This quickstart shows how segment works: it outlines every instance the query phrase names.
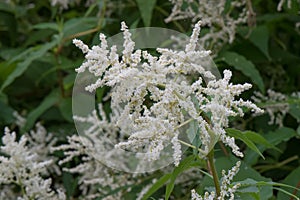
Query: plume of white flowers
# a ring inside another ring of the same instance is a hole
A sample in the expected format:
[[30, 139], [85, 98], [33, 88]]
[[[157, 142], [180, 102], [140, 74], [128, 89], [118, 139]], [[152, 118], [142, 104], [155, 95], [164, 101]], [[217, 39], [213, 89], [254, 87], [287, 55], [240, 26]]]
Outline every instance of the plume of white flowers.
[[[71, 168], [63, 168], [64, 171], [76, 174], [81, 174], [78, 183], [83, 196], [87, 199], [94, 199], [100, 197], [103, 199], [121, 199], [122, 190], [112, 195], [108, 195], [107, 192], [123, 187], [131, 183], [129, 174], [118, 172], [106, 166], [104, 161], [113, 156], [117, 152], [106, 150], [114, 147], [112, 145], [108, 146], [112, 142], [117, 142], [117, 133], [118, 129], [115, 124], [114, 118], [111, 114], [110, 121], [108, 120], [101, 104], [100, 104], [98, 109], [99, 111], [100, 118], [99, 118], [96, 110], [86, 117], [74, 116], [74, 120], [79, 121], [87, 127], [82, 135], [73, 135], [68, 138], [68, 143], [52, 148], [52, 151], [62, 151], [65, 157], [59, 161], [59, 165], [69, 162], [78, 157], [81, 159], [81, 163]], [[123, 165], [122, 158], [119, 165]]]
[[108, 192], [125, 186], [131, 184], [130, 175], [122, 172], [118, 172], [106, 166], [97, 159], [95, 158], [96, 152], [95, 151], [95, 147], [90, 140], [85, 137], [81, 136], [74, 135], [68, 138], [68, 143], [61, 145], [52, 149], [55, 151], [62, 150], [65, 158], [59, 161], [60, 166], [61, 165], [79, 157], [81, 158], [81, 162], [77, 165], [71, 168], [63, 168], [64, 171], [71, 173], [80, 175], [78, 182], [80, 190], [85, 199], [95, 199], [101, 197], [101, 199], [121, 199], [122, 195], [122, 190], [109, 196]]
[[[192, 19], [193, 22], [200, 20], [202, 20], [202, 24], [209, 27], [209, 33], [205, 34], [200, 40], [200, 44], [204, 47], [214, 46], [214, 52], [216, 49], [216, 47], [228, 42], [232, 43], [235, 37], [236, 29], [238, 25], [246, 23], [249, 15], [249, 11], [247, 7], [247, 3], [246, 0], [242, 0], [232, 1], [231, 0], [229, 4], [227, 0], [218, 0], [220, 1], [212, 0], [170, 0], [173, 5], [172, 11], [169, 17], [164, 20], [168, 22], [176, 20], [187, 19]], [[238, 16], [233, 13], [237, 10]]]
[[[53, 161], [50, 165], [46, 166], [49, 173], [54, 173], [61, 176], [61, 172], [59, 166], [55, 163], [58, 159], [57, 157], [50, 155], [51, 153], [51, 148], [55, 146], [57, 139], [53, 134], [53, 133], [48, 132], [44, 126], [40, 123], [39, 122], [35, 124], [35, 129], [30, 130], [29, 133], [25, 133], [27, 140], [28, 141], [26, 147], [32, 152], [34, 152], [39, 156], [37, 157], [39, 161], [51, 160]], [[14, 123], [21, 129], [25, 127], [26, 121], [27, 121], [25, 117], [21, 115], [16, 111], [12, 113], [16, 121]]]
[[230, 200], [234, 200], [234, 194], [236, 191], [240, 186], [240, 184], [238, 183], [234, 185], [231, 185], [231, 183], [233, 179], [234, 176], [238, 173], [241, 163], [242, 162], [238, 161], [235, 166], [231, 167], [233, 168], [229, 170], [227, 174], [226, 174], [225, 170], [222, 170], [221, 186], [220, 187], [221, 191], [220, 192], [220, 196], [217, 197], [214, 191], [210, 192], [205, 192], [204, 196], [203, 197], [197, 193], [194, 189], [191, 192], [191, 200], [215, 200], [213, 199], [222, 200], [228, 199]]
[[[179, 51], [158, 48], [157, 51], [161, 56], [153, 56], [146, 51], [134, 49], [135, 44], [131, 39], [131, 34], [123, 21], [121, 27], [124, 36], [123, 55], [118, 55], [116, 45], [109, 48], [104, 35], [100, 34], [101, 45], [90, 48], [80, 40], [74, 39], [74, 44], [81, 49], [85, 56], [86, 60], [76, 71], [80, 73], [88, 70], [98, 79], [93, 83], [87, 86], [86, 90], [92, 92], [101, 87], [110, 86], [111, 107], [115, 122], [121, 135], [128, 135], [128, 140], [119, 142], [116, 147], [135, 151], [141, 149], [146, 149], [146, 160], [157, 160], [165, 146], [171, 142], [174, 150], [173, 156], [176, 167], [181, 159], [181, 152], [180, 127], [186, 124], [186, 116], [198, 122], [201, 131], [199, 136], [202, 141], [202, 145], [200, 150], [201, 156], [206, 156], [219, 139], [232, 148], [234, 155], [243, 156], [233, 138], [226, 135], [224, 128], [228, 127], [228, 116], [243, 116], [243, 107], [248, 107], [254, 112], [259, 113], [263, 111], [251, 102], [235, 98], [252, 86], [248, 83], [234, 85], [229, 81], [232, 75], [229, 70], [225, 70], [223, 79], [217, 80], [210, 71], [205, 69], [204, 64], [211, 51], [196, 50], [201, 21], [196, 24], [189, 42], [184, 51]], [[200, 76], [207, 80], [206, 87]], [[196, 104], [192, 97], [196, 98]]]
[[231, 167], [233, 168], [229, 170], [227, 174], [226, 174], [225, 170], [222, 170], [221, 188], [220, 195], [218, 198], [218, 200], [225, 200], [225, 197], [229, 197], [229, 200], [234, 200], [234, 194], [236, 190], [240, 187], [240, 184], [238, 182], [236, 185], [232, 185], [232, 187], [230, 184], [233, 179], [234, 176], [238, 173], [241, 163], [242, 162], [238, 161], [235, 166]]
[[7, 185], [18, 185], [21, 189], [21, 193], [18, 197], [18, 199], [29, 199], [62, 200], [66, 198], [63, 192], [62, 193], [59, 189], [56, 193], [51, 187], [52, 178], [45, 179], [44, 180], [42, 176], [46, 174], [46, 168], [54, 161], [48, 160], [40, 161], [38, 154], [32, 151], [27, 146], [28, 138], [24, 135], [17, 141], [15, 132], [10, 132], [9, 128], [5, 128], [5, 132], [2, 138], [3, 146], [1, 146], [1, 153], [5, 155], [0, 156], [0, 185], [6, 184]]
[[58, 158], [52, 155], [50, 155], [51, 153], [51, 149], [55, 146], [57, 142], [57, 138], [53, 135], [53, 133], [47, 131], [45, 127], [39, 123], [38, 122], [35, 126], [35, 130], [30, 130], [28, 134], [27, 132], [25, 135], [28, 141], [27, 147], [29, 148], [31, 152], [34, 152], [39, 156], [37, 157], [38, 161], [52, 160], [53, 162], [49, 165], [47, 166], [47, 170], [50, 174], [54, 174], [61, 175], [61, 171], [57, 163]]

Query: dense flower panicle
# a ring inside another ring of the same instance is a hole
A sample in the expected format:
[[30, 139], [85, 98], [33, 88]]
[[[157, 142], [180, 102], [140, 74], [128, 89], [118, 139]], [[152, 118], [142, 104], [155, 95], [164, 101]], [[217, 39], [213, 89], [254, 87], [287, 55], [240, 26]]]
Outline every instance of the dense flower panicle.
[[47, 200], [51, 199], [55, 200], [60, 199], [66, 199], [65, 195], [60, 190], [57, 194], [51, 187], [51, 178], [43, 179], [42, 176], [46, 174], [47, 168], [54, 161], [48, 160], [40, 161], [37, 153], [33, 151], [27, 146], [28, 142], [28, 138], [24, 135], [17, 141], [15, 132], [12, 132], [6, 127], [4, 135], [2, 138], [3, 146], [1, 146], [1, 152], [6, 156], [0, 156], [0, 185], [5, 184], [16, 184], [21, 187], [23, 192], [19, 195], [18, 199], [43, 199]]
[[225, 197], [229, 197], [230, 200], [234, 200], [234, 194], [236, 190], [237, 190], [239, 186], [240, 188], [240, 184], [239, 183], [235, 185], [231, 186], [230, 185], [231, 181], [232, 182], [234, 176], [238, 173], [241, 163], [242, 162], [238, 161], [235, 166], [231, 167], [233, 168], [229, 170], [227, 174], [226, 174], [225, 170], [222, 170], [222, 171], [221, 190], [220, 195], [218, 198], [218, 200], [225, 200]]
[[[190, 19], [194, 22], [202, 19], [202, 26], [209, 26], [209, 33], [205, 34], [200, 40], [201, 46], [207, 47], [214, 43], [214, 48], [228, 42], [232, 43], [235, 37], [236, 29], [238, 25], [246, 23], [248, 18], [248, 10], [246, 0], [230, 1], [230, 9], [224, 10], [226, 6], [225, 5], [227, 1], [223, 0], [215, 1], [217, 0], [170, 0], [173, 5], [172, 11], [169, 17], [164, 20], [168, 22], [176, 20]], [[238, 11], [238, 16], [235, 16], [234, 11]]]
[[[83, 43], [75, 39], [74, 43], [86, 54], [86, 60], [76, 71], [80, 73], [88, 70], [98, 79], [93, 83], [85, 88], [89, 91], [95, 91], [98, 87], [108, 86], [112, 88], [110, 92], [112, 115], [119, 133], [129, 139], [117, 142], [116, 147], [136, 151], [144, 149], [146, 153], [145, 159], [152, 160], [157, 160], [166, 145], [172, 142], [174, 162], [176, 166], [179, 164], [181, 151], [179, 127], [185, 124], [186, 117], [192, 118], [199, 124], [202, 147], [201, 156], [207, 155], [218, 139], [232, 148], [233, 153], [238, 156], [243, 156], [233, 138], [226, 135], [225, 129], [229, 124], [228, 118], [232, 116], [243, 116], [243, 107], [249, 108], [257, 114], [263, 111], [251, 102], [235, 98], [252, 86], [248, 83], [235, 85], [230, 82], [232, 74], [229, 70], [224, 70], [224, 78], [219, 80], [206, 68], [206, 62], [209, 58], [210, 51], [196, 50], [201, 21], [195, 25], [191, 38], [184, 51], [180, 51], [158, 48], [159, 56], [153, 56], [146, 51], [134, 50], [135, 43], [131, 39], [131, 34], [123, 22], [121, 28], [124, 38], [122, 55], [118, 55], [115, 45], [109, 49], [104, 35], [100, 34], [101, 46], [94, 46], [90, 49]], [[201, 75], [206, 81], [206, 87], [202, 79]], [[197, 75], [201, 78], [195, 79]]]
[[[117, 152], [109, 150], [114, 149], [112, 143], [117, 143], [119, 138], [117, 134], [119, 130], [116, 126], [115, 116], [111, 114], [108, 120], [105, 113], [101, 104], [98, 106], [99, 117], [96, 110], [92, 111], [90, 115], [84, 117], [80, 116], [74, 116], [74, 120], [79, 122], [87, 127], [82, 135], [73, 135], [68, 138], [68, 142], [52, 148], [52, 151], [62, 151], [65, 157], [59, 161], [59, 165], [62, 165], [71, 161], [76, 158], [76, 159], [80, 158], [82, 162], [70, 168], [63, 168], [64, 171], [75, 174], [81, 175], [78, 181], [80, 190], [86, 199], [93, 199], [101, 197], [101, 199], [121, 199], [121, 191], [112, 195], [105, 197], [108, 192], [125, 186], [132, 183], [131, 182], [129, 174], [118, 172], [107, 166], [106, 160], [108, 160], [113, 156], [118, 156]], [[118, 165], [126, 169], [125, 163], [123, 159], [128, 159], [120, 157], [120, 161]], [[99, 189], [101, 188], [107, 188], [105, 189]]]
[[47, 166], [47, 170], [49, 174], [54, 174], [61, 175], [61, 171], [59, 167], [56, 163], [57, 163], [58, 158], [52, 155], [50, 155], [51, 153], [51, 149], [55, 146], [57, 142], [57, 138], [53, 135], [53, 133], [47, 131], [46, 128], [39, 123], [38, 122], [35, 126], [35, 130], [31, 130], [30, 132], [25, 134], [28, 140], [28, 144], [27, 147], [31, 150], [29, 151], [34, 152], [39, 156], [37, 157], [38, 161], [52, 160], [53, 162], [49, 165]]
[[[107, 195], [108, 192], [127, 185], [127, 184], [131, 184], [128, 174], [116, 171], [106, 166], [97, 159], [96, 158], [97, 151], [95, 151], [96, 148], [89, 138], [81, 136], [73, 135], [70, 137], [68, 137], [68, 144], [63, 144], [57, 147], [53, 148], [53, 152], [54, 151], [62, 150], [66, 158], [60, 160], [59, 165], [69, 162], [75, 158], [81, 157], [82, 162], [74, 167], [68, 168], [63, 168], [64, 171], [75, 174], [79, 174], [80, 176], [78, 183], [83, 196], [85, 196], [85, 199], [93, 199], [101, 197]], [[101, 199], [121, 199], [121, 190], [120, 192]], [[96, 143], [100, 141], [99, 138], [96, 142], [94, 137], [93, 140]], [[105, 188], [107, 189], [100, 189]]]

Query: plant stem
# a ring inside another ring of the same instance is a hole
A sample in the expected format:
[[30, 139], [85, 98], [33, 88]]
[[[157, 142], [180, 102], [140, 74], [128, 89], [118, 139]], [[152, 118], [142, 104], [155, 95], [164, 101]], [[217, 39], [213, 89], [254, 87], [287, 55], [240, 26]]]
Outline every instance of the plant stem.
[[208, 155], [207, 154], [209, 166], [211, 173], [213, 177], [215, 187], [217, 196], [220, 196], [220, 184], [219, 180], [215, 166], [214, 161], [214, 149], [212, 149]]

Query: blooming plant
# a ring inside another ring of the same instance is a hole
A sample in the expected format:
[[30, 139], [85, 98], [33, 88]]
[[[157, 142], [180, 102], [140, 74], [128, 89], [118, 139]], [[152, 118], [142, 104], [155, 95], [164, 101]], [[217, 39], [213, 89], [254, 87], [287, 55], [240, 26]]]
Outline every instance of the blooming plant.
[[21, 0], [0, 0], [0, 117], [0, 200], [84, 199], [103, 200], [191, 199], [196, 200], [259, 199], [299, 199], [300, 155], [298, 150], [300, 134], [300, 108], [299, 81], [300, 73], [299, 0], [171, 0], [167, 1], [153, 0], [53, 0], [43, 1]]
[[[61, 190], [57, 190], [57, 192], [51, 188], [51, 178], [44, 179], [43, 175], [47, 174], [47, 170], [52, 164], [53, 160], [49, 159], [41, 161], [42, 156], [40, 156], [37, 150], [38, 146], [34, 146], [31, 148], [27, 146], [28, 138], [30, 137], [23, 136], [17, 141], [15, 132], [12, 132], [6, 127], [4, 135], [2, 138], [3, 145], [0, 151], [6, 155], [0, 157], [0, 175], [1, 173], [0, 185], [4, 184], [11, 187], [5, 187], [1, 192], [1, 198], [6, 199], [10, 198], [11, 199], [22, 199], [26, 200], [33, 199], [57, 199], [62, 200], [67, 199], [65, 195]], [[37, 124], [37, 129], [36, 136], [43, 136], [43, 127]], [[10, 191], [16, 185], [20, 187], [20, 194], [11, 194]], [[37, 139], [35, 138], [29, 138], [32, 139]]]
[[[149, 161], [160, 159], [161, 153], [170, 140], [172, 144], [174, 164], [178, 166], [182, 157], [181, 144], [197, 149], [199, 158], [207, 159], [215, 184], [215, 192], [210, 194], [212, 199], [215, 194], [218, 199], [225, 199], [225, 195], [234, 198], [234, 191], [238, 188], [238, 184], [229, 189], [228, 185], [240, 166], [240, 162], [230, 171], [228, 177], [224, 174], [221, 188], [217, 175], [214, 162], [214, 147], [219, 140], [231, 148], [233, 154], [239, 157], [244, 157], [236, 143], [234, 137], [227, 135], [225, 130], [229, 125], [229, 116], [244, 116], [243, 108], [249, 108], [252, 112], [259, 113], [264, 112], [251, 102], [235, 98], [245, 90], [251, 88], [251, 84], [235, 85], [230, 82], [232, 74], [230, 70], [224, 70], [224, 78], [217, 80], [215, 76], [201, 65], [201, 60], [209, 55], [210, 51], [196, 50], [197, 41], [200, 31], [200, 21], [196, 24], [189, 42], [184, 51], [175, 51], [158, 48], [159, 57], [153, 56], [149, 53], [140, 49], [134, 50], [134, 43], [131, 38], [131, 34], [123, 21], [121, 29], [124, 35], [124, 39], [122, 55], [118, 55], [116, 45], [109, 48], [104, 35], [100, 33], [101, 46], [94, 46], [90, 49], [81, 40], [73, 39], [74, 44], [81, 49], [85, 55], [86, 61], [76, 71], [81, 73], [87, 70], [98, 78], [95, 82], [87, 86], [86, 90], [92, 92], [101, 87], [108, 85], [111, 89], [110, 94], [113, 123], [121, 135], [125, 135], [128, 139], [115, 145], [116, 148], [134, 149], [143, 148], [147, 150], [145, 158]], [[197, 146], [179, 139], [180, 132], [179, 127], [194, 121], [199, 131], [193, 134], [200, 138], [201, 144]], [[112, 126], [109, 124], [98, 123], [101, 129], [106, 126]], [[202, 77], [209, 79], [205, 87]], [[147, 94], [152, 102], [147, 104]], [[185, 120], [184, 112], [190, 117]], [[197, 74], [199, 78], [192, 79]]]

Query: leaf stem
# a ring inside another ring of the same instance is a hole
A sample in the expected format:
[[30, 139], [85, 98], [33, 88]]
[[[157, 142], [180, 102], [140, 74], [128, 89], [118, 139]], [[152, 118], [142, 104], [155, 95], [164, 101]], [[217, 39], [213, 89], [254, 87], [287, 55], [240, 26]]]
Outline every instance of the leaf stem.
[[209, 167], [212, 175], [213, 177], [215, 187], [217, 196], [220, 196], [220, 192], [221, 192], [219, 179], [217, 173], [214, 162], [214, 149], [212, 149], [208, 155], [207, 155]]

